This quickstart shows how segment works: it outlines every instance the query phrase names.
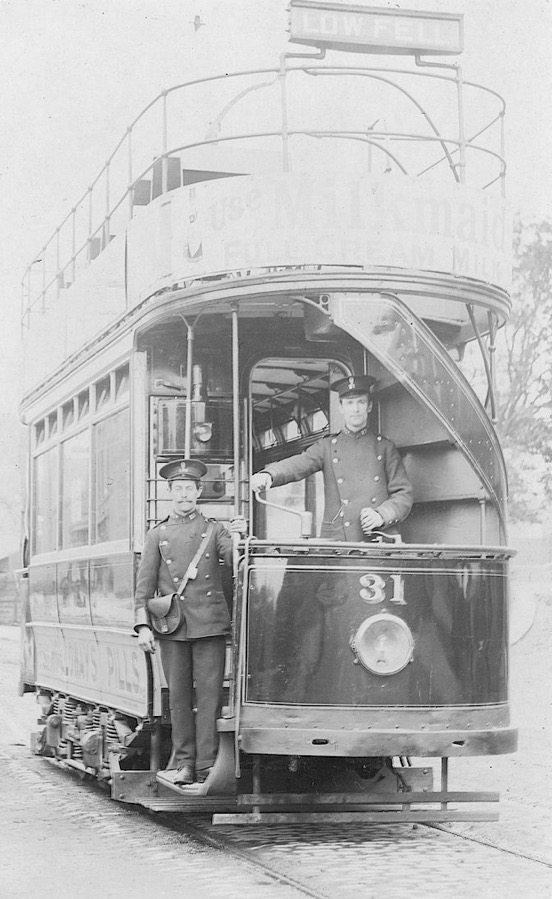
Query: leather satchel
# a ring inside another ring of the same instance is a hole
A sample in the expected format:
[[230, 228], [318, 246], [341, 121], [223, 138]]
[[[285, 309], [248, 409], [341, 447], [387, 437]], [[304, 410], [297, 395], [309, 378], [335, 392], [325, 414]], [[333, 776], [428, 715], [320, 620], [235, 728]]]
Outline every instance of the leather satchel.
[[147, 600], [146, 605], [150, 615], [152, 629], [158, 634], [163, 636], [172, 634], [180, 627], [184, 619], [184, 615], [182, 607], [183, 595], [184, 590], [189, 580], [195, 578], [197, 574], [197, 565], [206, 548], [213, 530], [213, 524], [209, 523], [206, 533], [194, 557], [188, 567], [181, 583], [177, 591], [173, 593], [160, 596], [155, 596]]
[[150, 598], [147, 602], [147, 607], [150, 614], [152, 628], [157, 633], [163, 635], [173, 634], [180, 626], [183, 620], [183, 613], [180, 592]]

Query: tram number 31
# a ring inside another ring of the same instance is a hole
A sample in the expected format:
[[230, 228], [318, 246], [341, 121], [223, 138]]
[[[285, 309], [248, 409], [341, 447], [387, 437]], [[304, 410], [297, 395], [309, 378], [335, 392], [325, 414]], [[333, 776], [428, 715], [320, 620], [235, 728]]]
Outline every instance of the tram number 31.
[[[406, 605], [404, 597], [404, 582], [401, 574], [392, 574], [385, 577], [375, 573], [369, 573], [361, 576], [359, 580], [361, 587], [360, 596], [363, 601], [369, 604], [378, 604], [383, 602], [387, 597], [391, 603]], [[389, 587], [391, 587], [391, 596], [388, 596]]]

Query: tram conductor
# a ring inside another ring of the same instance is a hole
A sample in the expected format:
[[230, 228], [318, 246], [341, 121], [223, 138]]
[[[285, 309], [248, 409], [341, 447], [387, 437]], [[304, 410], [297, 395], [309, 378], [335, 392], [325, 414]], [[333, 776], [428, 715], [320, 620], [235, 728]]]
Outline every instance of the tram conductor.
[[337, 433], [321, 438], [300, 454], [268, 465], [251, 477], [251, 489], [258, 491], [300, 480], [318, 471], [322, 471], [324, 479], [325, 505], [321, 536], [328, 539], [361, 542], [367, 539], [375, 529], [398, 534], [398, 526], [409, 514], [413, 501], [413, 491], [398, 450], [390, 440], [373, 432], [367, 424], [372, 405], [371, 394], [375, 381], [371, 376], [347, 376], [335, 382], [331, 389], [338, 393], [340, 410], [343, 420], [343, 428]]
[[[168, 481], [172, 504], [172, 513], [147, 533], [137, 577], [135, 600], [135, 629], [141, 649], [145, 652], [155, 652], [157, 638], [159, 642], [162, 666], [168, 686], [172, 736], [172, 753], [163, 776], [177, 786], [205, 782], [214, 763], [218, 746], [217, 719], [220, 715], [225, 658], [226, 636], [230, 631], [230, 616], [222, 585], [220, 560], [229, 568], [232, 563], [232, 537], [221, 523], [206, 519], [196, 507], [202, 490], [201, 479], [208, 470], [200, 460], [183, 459], [165, 464], [159, 474]], [[148, 600], [156, 594], [163, 597], [177, 591], [185, 578], [186, 585], [179, 600], [181, 623], [174, 632], [165, 635], [153, 632]], [[197, 711], [194, 715], [194, 684]]]

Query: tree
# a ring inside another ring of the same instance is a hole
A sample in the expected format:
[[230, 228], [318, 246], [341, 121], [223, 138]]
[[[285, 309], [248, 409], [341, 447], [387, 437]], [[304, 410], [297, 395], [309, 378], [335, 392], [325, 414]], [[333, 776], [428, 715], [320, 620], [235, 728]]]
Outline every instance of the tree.
[[503, 347], [497, 368], [497, 430], [502, 440], [510, 471], [510, 517], [515, 521], [540, 521], [546, 500], [552, 499], [552, 223], [544, 221], [525, 224], [517, 220], [514, 231], [514, 274], [511, 316], [502, 334]]

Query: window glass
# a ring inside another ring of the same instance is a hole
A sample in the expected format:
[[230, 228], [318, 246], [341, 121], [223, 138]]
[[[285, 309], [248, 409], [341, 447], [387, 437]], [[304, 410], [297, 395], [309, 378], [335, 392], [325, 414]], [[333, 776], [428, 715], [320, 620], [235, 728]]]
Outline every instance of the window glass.
[[57, 447], [55, 447], [35, 458], [34, 463], [34, 495], [33, 518], [33, 549], [34, 553], [48, 552], [57, 549], [57, 506], [58, 486]]
[[59, 616], [61, 624], [79, 624], [90, 625], [88, 560], [76, 560], [64, 561], [58, 564], [57, 572], [58, 590]]
[[111, 627], [123, 627], [128, 631], [132, 628], [133, 612], [133, 576], [134, 558], [132, 554], [116, 554], [91, 560], [90, 567], [90, 592], [92, 619], [93, 625], [107, 625]]
[[125, 409], [97, 424], [94, 428], [94, 475], [95, 493], [94, 497], [95, 519], [95, 541], [99, 542], [124, 538], [128, 535], [129, 519], [130, 474], [129, 410]]
[[62, 491], [62, 546], [67, 547], [86, 545], [89, 539], [89, 469], [90, 447], [89, 431], [86, 430], [62, 443], [62, 470], [63, 474]]
[[80, 420], [88, 414], [90, 406], [89, 403], [89, 390], [87, 389], [78, 395], [78, 419]]
[[50, 439], [57, 434], [58, 428], [58, 417], [57, 410], [48, 415], [48, 435]]
[[[232, 454], [232, 408], [228, 402], [212, 400], [208, 402], [198, 401], [192, 402], [192, 428], [190, 452], [193, 457], [207, 457], [213, 459], [228, 460]], [[186, 401], [176, 398], [164, 398], [157, 401], [156, 455], [183, 455], [186, 450]]]
[[45, 440], [45, 433], [46, 435], [45, 426], [45, 420], [40, 421], [35, 427], [35, 445], [40, 446]]
[[72, 399], [62, 407], [62, 424], [63, 428], [66, 428], [73, 424], [74, 420], [74, 404]]
[[128, 364], [118, 369], [115, 373], [115, 389], [116, 399], [119, 400], [129, 392], [129, 366]]
[[96, 409], [100, 409], [107, 403], [110, 401], [111, 387], [111, 382], [110, 375], [108, 375], [96, 383]]

